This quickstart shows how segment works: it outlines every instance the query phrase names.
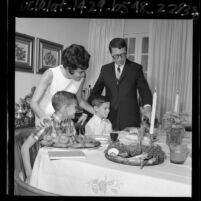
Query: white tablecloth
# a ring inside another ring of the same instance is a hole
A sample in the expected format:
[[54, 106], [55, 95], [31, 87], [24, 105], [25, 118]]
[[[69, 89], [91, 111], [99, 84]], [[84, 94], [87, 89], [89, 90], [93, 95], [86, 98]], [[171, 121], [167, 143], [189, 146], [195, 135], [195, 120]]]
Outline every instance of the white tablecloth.
[[191, 157], [189, 156], [183, 165], [170, 163], [169, 156], [169, 149], [165, 143], [159, 143], [162, 148], [167, 153], [167, 157], [163, 164], [153, 166], [146, 166], [142, 169], [138, 166], [132, 166], [115, 163], [106, 159], [104, 153], [106, 146], [106, 144], [97, 149], [81, 149], [86, 154], [86, 158], [72, 158], [56, 160], [49, 160], [48, 151], [57, 148], [41, 148], [36, 158], [31, 177], [30, 185], [43, 190], [61, 195], [78, 196], [137, 196], [176, 197], [191, 197]]

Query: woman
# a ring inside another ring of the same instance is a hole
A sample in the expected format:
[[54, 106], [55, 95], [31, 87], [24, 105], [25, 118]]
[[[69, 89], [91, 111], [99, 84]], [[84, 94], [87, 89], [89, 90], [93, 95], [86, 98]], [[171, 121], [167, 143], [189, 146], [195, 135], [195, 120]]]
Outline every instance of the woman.
[[[51, 115], [54, 111], [51, 102], [52, 96], [58, 91], [64, 90], [72, 93], [76, 94], [80, 107], [93, 114], [94, 112], [93, 108], [83, 99], [81, 94], [86, 75], [85, 72], [89, 65], [90, 56], [83, 46], [75, 44], [68, 47], [63, 51], [62, 56], [62, 65], [46, 70], [42, 76], [39, 82], [31, 101], [30, 105], [32, 109], [35, 113], [37, 117], [36, 120], [36, 126], [40, 122], [42, 122], [44, 118]], [[84, 114], [79, 118], [78, 123], [83, 123], [86, 119], [88, 115]]]

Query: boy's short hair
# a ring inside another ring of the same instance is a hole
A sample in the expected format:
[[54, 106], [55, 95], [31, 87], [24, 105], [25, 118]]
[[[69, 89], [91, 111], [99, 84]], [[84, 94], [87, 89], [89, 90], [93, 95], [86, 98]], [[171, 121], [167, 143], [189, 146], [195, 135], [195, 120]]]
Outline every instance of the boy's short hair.
[[60, 110], [62, 106], [67, 105], [65, 106], [70, 106], [71, 104], [76, 102], [77, 104], [77, 98], [75, 94], [69, 92], [63, 91], [59, 91], [55, 93], [52, 98], [52, 105], [55, 111], [59, 111]]
[[92, 100], [91, 104], [93, 105], [91, 106], [95, 106], [100, 107], [103, 103], [108, 102], [110, 102], [109, 99], [104, 96], [100, 96], [102, 95], [98, 96], [95, 96]]

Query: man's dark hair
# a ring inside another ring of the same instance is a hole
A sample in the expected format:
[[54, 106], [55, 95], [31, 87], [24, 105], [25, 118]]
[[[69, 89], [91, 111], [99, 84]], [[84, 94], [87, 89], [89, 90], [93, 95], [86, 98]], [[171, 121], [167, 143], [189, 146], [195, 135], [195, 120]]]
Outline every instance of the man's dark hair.
[[63, 91], [59, 91], [55, 93], [52, 98], [52, 105], [55, 111], [59, 111], [63, 105], [69, 106], [74, 103], [78, 103], [77, 100], [77, 98], [75, 94], [69, 92]]
[[73, 74], [74, 70], [78, 69], [79, 68], [83, 70], [86, 70], [88, 68], [89, 64], [90, 55], [83, 46], [75, 44], [73, 44], [68, 47], [62, 52], [62, 63], [64, 68], [66, 68], [68, 67], [70, 73]]
[[109, 99], [104, 96], [98, 95], [96, 96], [94, 96], [91, 102], [92, 106], [95, 106], [100, 107], [103, 103], [108, 102], [110, 102]]
[[122, 38], [115, 38], [111, 40], [109, 46], [109, 50], [111, 54], [112, 52], [112, 48], [116, 48], [120, 49], [125, 48], [127, 52], [127, 45], [124, 39]]

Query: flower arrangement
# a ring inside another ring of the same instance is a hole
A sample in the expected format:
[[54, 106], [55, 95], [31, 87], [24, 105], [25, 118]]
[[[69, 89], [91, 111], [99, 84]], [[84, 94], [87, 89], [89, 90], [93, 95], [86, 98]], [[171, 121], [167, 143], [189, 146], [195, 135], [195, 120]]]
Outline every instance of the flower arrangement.
[[31, 108], [30, 106], [30, 102], [36, 87], [32, 87], [31, 90], [32, 91], [23, 98], [20, 98], [20, 102], [19, 103], [15, 103], [15, 127], [18, 128], [28, 127], [35, 126], [35, 117], [34, 113]]
[[163, 117], [162, 123], [162, 127], [165, 129], [167, 129], [171, 127], [173, 126], [171, 125], [181, 125], [185, 126], [189, 125], [189, 123], [187, 119], [190, 116], [186, 113], [180, 113], [170, 112], [166, 112]]
[[182, 113], [178, 114], [180, 113], [170, 112], [166, 112], [164, 116], [163, 117], [162, 126], [165, 131], [167, 136], [166, 141], [167, 145], [171, 144], [178, 145], [182, 143], [182, 139], [184, 135], [185, 131], [185, 126], [187, 122], [187, 120], [188, 114]]

